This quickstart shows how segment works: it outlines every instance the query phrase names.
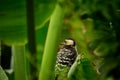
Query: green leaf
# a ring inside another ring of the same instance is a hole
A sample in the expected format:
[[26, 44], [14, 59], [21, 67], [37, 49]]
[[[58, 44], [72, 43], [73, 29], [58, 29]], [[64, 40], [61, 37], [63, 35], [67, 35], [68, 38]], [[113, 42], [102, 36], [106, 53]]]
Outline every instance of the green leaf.
[[74, 63], [71, 67], [68, 73], [68, 78], [71, 78], [72, 74], [73, 76], [75, 72], [77, 68], [77, 67], [80, 63], [80, 59], [81, 57], [82, 56], [78, 55], [75, 62]]
[[85, 79], [90, 80], [97, 80], [98, 76], [97, 78], [97, 73], [95, 69], [95, 66], [94, 68], [92, 64], [87, 58], [83, 58], [82, 60], [81, 58], [81, 66], [83, 71], [83, 75]]
[[0, 80], [8, 80], [8, 78], [1, 66], [0, 67]]
[[[25, 0], [20, 0], [18, 1], [14, 0], [10, 1], [8, 0], [4, 0], [6, 1], [1, 1], [0, 4], [1, 5], [0, 10], [0, 40], [5, 41], [3, 42], [7, 44], [8, 45], [24, 45], [27, 41], [27, 32], [26, 11], [26, 5]], [[57, 0], [48, 1], [50, 0], [44, 0], [46, 1], [40, 0], [36, 0], [35, 3], [34, 8], [35, 6], [35, 25], [36, 29], [41, 28], [42, 25], [48, 20], [52, 13], [55, 7], [56, 1]]]
[[70, 80], [97, 80], [98, 78], [98, 77], [97, 73], [95, 69], [91, 63], [87, 58], [81, 58], [80, 60], [80, 64], [77, 64], [77, 66], [75, 70], [74, 69], [74, 74], [73, 72], [71, 76], [70, 74]]

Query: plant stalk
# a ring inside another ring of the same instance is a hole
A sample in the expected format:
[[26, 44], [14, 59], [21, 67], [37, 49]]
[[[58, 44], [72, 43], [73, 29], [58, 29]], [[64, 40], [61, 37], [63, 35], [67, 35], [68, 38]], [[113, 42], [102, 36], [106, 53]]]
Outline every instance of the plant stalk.
[[58, 44], [60, 32], [62, 28], [61, 28], [60, 24], [61, 26], [63, 19], [63, 13], [62, 8], [58, 5], [57, 5], [53, 14], [51, 17], [50, 23], [47, 36], [45, 46], [43, 57], [42, 62], [40, 73], [39, 78], [39, 80], [53, 80], [54, 76], [54, 71], [56, 59], [57, 51]]
[[25, 46], [14, 46], [12, 47], [12, 51], [14, 58], [14, 66], [15, 76], [15, 80], [22, 80], [20, 79], [24, 80], [27, 80], [27, 75], [26, 66], [25, 53]]

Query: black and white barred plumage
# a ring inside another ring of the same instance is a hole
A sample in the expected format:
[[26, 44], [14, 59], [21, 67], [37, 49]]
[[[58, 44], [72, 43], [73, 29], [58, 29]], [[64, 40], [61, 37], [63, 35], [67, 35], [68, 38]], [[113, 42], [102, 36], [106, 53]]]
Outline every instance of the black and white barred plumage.
[[56, 66], [57, 66], [60, 67], [58, 66], [62, 67], [69, 66], [70, 67], [74, 62], [77, 56], [76, 45], [74, 40], [70, 38], [66, 39], [65, 40], [62, 48], [58, 51], [57, 58]]

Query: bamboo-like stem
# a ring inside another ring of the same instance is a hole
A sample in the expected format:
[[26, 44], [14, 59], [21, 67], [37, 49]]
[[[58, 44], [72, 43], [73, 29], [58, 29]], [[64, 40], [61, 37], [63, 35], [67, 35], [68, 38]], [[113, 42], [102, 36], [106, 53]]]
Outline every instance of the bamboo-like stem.
[[58, 5], [57, 5], [53, 14], [51, 17], [50, 23], [47, 36], [45, 47], [43, 56], [41, 68], [39, 78], [39, 80], [52, 80], [54, 76], [54, 68], [56, 60], [56, 56], [58, 43], [60, 31], [61, 31], [61, 26], [60, 26], [63, 20], [63, 13], [62, 8]]
[[14, 66], [15, 76], [15, 80], [22, 80], [20, 79], [24, 80], [27, 80], [27, 74], [26, 67], [25, 54], [25, 46], [14, 46], [12, 47], [12, 51], [14, 58]]
[[35, 35], [35, 26], [34, 13], [34, 0], [26, 0], [26, 4], [27, 14], [27, 28], [28, 42], [29, 50], [32, 55], [36, 53], [36, 45], [35, 40], [36, 42], [35, 38], [36, 40]]

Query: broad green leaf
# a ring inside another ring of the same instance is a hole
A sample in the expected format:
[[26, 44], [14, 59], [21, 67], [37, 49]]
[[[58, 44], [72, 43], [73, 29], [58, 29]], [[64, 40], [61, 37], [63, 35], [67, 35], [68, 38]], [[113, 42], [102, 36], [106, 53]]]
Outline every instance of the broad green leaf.
[[[14, 0], [8, 1], [10, 0], [4, 0], [6, 1], [1, 1], [0, 4], [0, 40], [4, 41], [3, 42], [8, 44], [9, 45], [14, 45], [12, 44], [18, 45], [22, 45], [26, 43], [27, 41], [27, 37], [26, 39], [27, 34], [27, 30], [26, 17], [26, 4], [25, 0], [17, 0], [19, 1]], [[42, 25], [48, 20], [51, 15], [53, 11], [55, 6], [56, 0], [48, 1], [50, 0], [36, 0], [35, 3], [34, 9], [35, 11], [35, 25], [36, 29], [41, 28]]]

